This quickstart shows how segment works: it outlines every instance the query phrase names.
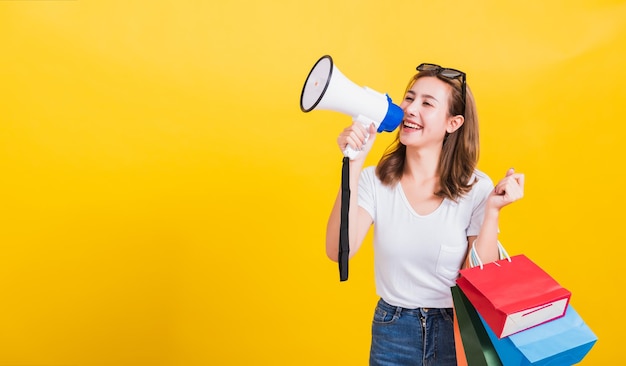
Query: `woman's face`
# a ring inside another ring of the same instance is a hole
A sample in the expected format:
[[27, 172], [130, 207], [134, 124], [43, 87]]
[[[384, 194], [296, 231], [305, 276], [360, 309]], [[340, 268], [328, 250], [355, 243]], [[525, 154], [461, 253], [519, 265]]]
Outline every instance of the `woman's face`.
[[404, 119], [400, 131], [400, 142], [407, 146], [421, 147], [430, 146], [438, 144], [440, 147], [443, 142], [446, 132], [450, 132], [449, 100], [452, 86], [435, 77], [420, 77], [407, 92], [400, 106], [404, 112]]

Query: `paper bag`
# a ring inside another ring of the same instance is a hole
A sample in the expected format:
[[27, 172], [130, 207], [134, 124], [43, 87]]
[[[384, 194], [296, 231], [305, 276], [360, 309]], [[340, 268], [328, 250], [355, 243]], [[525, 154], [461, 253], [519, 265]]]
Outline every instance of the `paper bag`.
[[[451, 288], [454, 303], [455, 315], [458, 322], [461, 341], [461, 346], [464, 352], [466, 364], [473, 366], [502, 366], [497, 353], [478, 314], [467, 299], [462, 293], [457, 286]], [[462, 365], [463, 359], [457, 364]]]
[[560, 317], [564, 315], [572, 293], [563, 287], [546, 272], [524, 255], [516, 255], [508, 258], [483, 265], [461, 270], [457, 284], [494, 333], [500, 338], [510, 335]]
[[[597, 341], [597, 337], [570, 305], [563, 317], [554, 320], [504, 338], [500, 339], [487, 327], [487, 332], [504, 366], [555, 366], [572, 365], [581, 362]], [[485, 319], [480, 320], [486, 325]]]
[[455, 346], [456, 354], [457, 366], [468, 366], [468, 364], [463, 345], [458, 322], [458, 317], [455, 310], [453, 325], [454, 325], [454, 332]]

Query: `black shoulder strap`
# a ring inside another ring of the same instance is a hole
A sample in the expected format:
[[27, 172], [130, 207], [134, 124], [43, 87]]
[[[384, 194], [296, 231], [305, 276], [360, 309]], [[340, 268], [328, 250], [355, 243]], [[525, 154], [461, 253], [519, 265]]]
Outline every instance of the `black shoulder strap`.
[[340, 281], [346, 281], [348, 278], [348, 271], [349, 253], [350, 249], [349, 244], [348, 227], [349, 225], [348, 220], [348, 216], [350, 201], [349, 170], [349, 158], [344, 156], [342, 164], [341, 191], [341, 213], [340, 232], [339, 245], [338, 260], [340, 276]]

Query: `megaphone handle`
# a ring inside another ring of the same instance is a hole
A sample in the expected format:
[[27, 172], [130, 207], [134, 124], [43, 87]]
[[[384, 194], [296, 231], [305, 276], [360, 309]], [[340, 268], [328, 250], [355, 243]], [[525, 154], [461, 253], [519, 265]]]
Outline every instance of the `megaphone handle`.
[[[358, 155], [361, 151], [362, 150], [356, 150], [352, 148], [352, 147], [348, 145], [344, 150], [343, 152], [344, 156], [350, 159], [350, 160], [354, 160]], [[364, 143], [366, 143], [369, 137], [369, 133], [365, 138]]]
[[[343, 152], [344, 156], [349, 158], [350, 160], [354, 160], [362, 150], [356, 150], [348, 145]], [[359, 122], [368, 130], [370, 125], [375, 122], [362, 115], [359, 115], [352, 120], [355, 122]], [[369, 138], [369, 133], [366, 133], [365, 138], [362, 144], [366, 144]]]

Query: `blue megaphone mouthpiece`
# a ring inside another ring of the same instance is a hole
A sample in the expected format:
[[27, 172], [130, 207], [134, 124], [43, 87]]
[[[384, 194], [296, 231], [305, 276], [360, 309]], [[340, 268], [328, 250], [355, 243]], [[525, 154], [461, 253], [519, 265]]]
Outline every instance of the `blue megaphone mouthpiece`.
[[387, 94], [386, 96], [389, 104], [387, 112], [384, 118], [381, 122], [379, 128], [378, 126], [377, 132], [391, 132], [395, 130], [399, 125], [402, 121], [404, 117], [404, 113], [402, 109], [397, 105], [393, 103], [391, 98]]

